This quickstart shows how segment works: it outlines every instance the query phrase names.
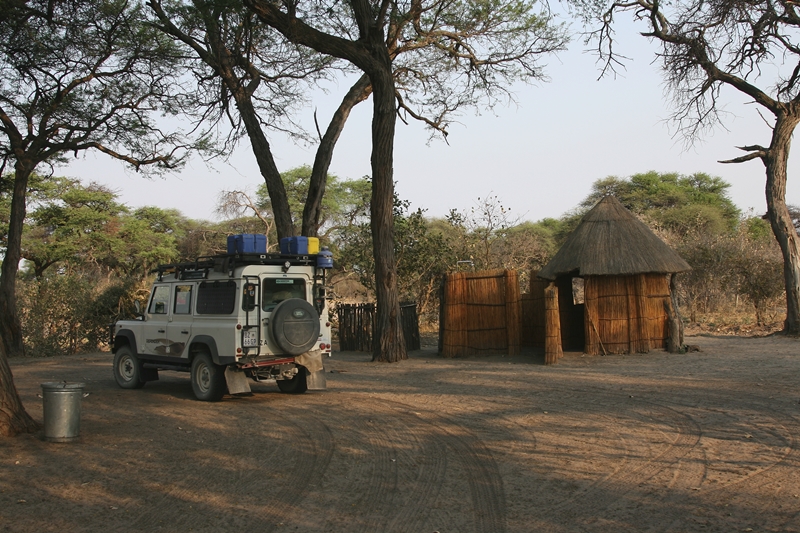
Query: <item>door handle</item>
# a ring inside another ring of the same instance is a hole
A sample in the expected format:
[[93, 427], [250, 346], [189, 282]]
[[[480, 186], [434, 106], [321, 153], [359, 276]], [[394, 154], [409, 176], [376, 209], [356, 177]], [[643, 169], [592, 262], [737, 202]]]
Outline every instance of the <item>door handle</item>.
[[165, 330], [163, 329], [159, 329], [158, 332], [161, 333], [165, 333]]
[[181, 331], [181, 334], [189, 334], [189, 331]]

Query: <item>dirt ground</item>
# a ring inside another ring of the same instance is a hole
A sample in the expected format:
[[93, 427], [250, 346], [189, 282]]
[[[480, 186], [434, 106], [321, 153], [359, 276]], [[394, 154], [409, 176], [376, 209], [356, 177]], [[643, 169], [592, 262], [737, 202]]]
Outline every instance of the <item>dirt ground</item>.
[[112, 379], [110, 354], [11, 361], [16, 383], [30, 414], [42, 420], [41, 382], [68, 380], [86, 383], [79, 440], [66, 444], [49, 443], [34, 435], [0, 441], [0, 532], [222, 532], [555, 532], [638, 532], [741, 531], [800, 532], [800, 340], [775, 336], [763, 338], [697, 337], [686, 339], [702, 351], [679, 355], [658, 352], [645, 355], [594, 357], [568, 352], [558, 365], [543, 366], [543, 357], [534, 354], [447, 360], [438, 357], [430, 346], [400, 364], [374, 364], [364, 353], [335, 353], [326, 363], [329, 390], [296, 396], [279, 393], [274, 383], [255, 384], [253, 395], [204, 404], [193, 399], [187, 374], [167, 372], [141, 390], [120, 390]]

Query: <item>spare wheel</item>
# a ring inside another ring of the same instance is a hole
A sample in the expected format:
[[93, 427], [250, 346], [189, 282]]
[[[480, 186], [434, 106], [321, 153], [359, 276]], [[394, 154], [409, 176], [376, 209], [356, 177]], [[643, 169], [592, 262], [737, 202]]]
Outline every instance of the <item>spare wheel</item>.
[[319, 315], [310, 303], [302, 299], [292, 298], [280, 302], [273, 310], [269, 323], [270, 331], [272, 338], [280, 349], [285, 353], [291, 355], [299, 355], [308, 351], [317, 343], [320, 331]]

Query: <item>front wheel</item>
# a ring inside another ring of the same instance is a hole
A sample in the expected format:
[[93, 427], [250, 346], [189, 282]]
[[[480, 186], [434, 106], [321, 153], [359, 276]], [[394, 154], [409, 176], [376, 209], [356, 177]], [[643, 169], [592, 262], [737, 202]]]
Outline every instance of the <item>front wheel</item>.
[[220, 401], [226, 392], [226, 382], [224, 374], [224, 367], [215, 364], [208, 353], [199, 353], [192, 362], [191, 373], [191, 382], [193, 391], [197, 399], [203, 401]]
[[301, 367], [297, 367], [298, 371], [292, 379], [288, 380], [276, 380], [277, 384], [280, 391], [284, 393], [297, 394], [305, 393], [307, 390], [307, 381], [305, 368]]
[[142, 378], [142, 368], [141, 363], [129, 346], [125, 345], [118, 348], [114, 356], [113, 367], [113, 373], [116, 381], [121, 388], [128, 389], [137, 389], [143, 387], [145, 382]]

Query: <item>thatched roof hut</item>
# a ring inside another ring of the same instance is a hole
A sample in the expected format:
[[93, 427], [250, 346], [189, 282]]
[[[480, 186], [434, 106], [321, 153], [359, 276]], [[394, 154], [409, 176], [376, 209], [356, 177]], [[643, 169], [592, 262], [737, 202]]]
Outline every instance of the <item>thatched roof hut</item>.
[[559, 324], [547, 323], [548, 336], [560, 337], [565, 349], [581, 349], [590, 354], [647, 352], [652, 348], [666, 348], [669, 341], [681, 343], [682, 339], [676, 341], [674, 335], [680, 336], [678, 315], [671, 288], [675, 285], [668, 275], [689, 270], [690, 266], [629, 211], [615, 197], [607, 196], [588, 212], [555, 256], [537, 275], [541, 278], [553, 281], [556, 288], [558, 313], [549, 315], [558, 317]]
[[583, 276], [630, 275], [645, 273], [674, 273], [687, 271], [692, 268], [687, 263], [629, 211], [614, 196], [605, 196], [582, 219], [580, 223], [549, 263], [537, 275], [544, 279], [555, 280], [559, 275], [572, 274]]

